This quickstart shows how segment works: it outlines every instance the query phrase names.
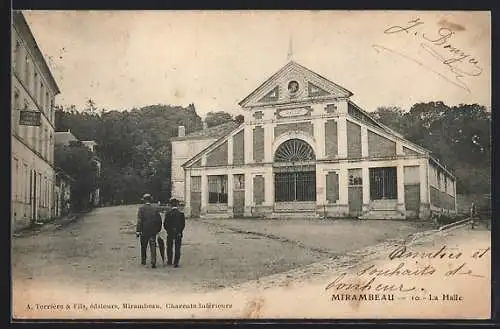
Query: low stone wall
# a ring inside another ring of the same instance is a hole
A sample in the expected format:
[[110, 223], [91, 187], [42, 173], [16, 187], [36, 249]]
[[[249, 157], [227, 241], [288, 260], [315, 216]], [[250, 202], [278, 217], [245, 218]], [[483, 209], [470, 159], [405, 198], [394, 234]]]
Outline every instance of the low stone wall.
[[461, 194], [457, 194], [457, 212], [464, 214], [469, 214], [472, 203], [474, 203], [479, 211], [484, 210], [491, 209], [491, 200], [489, 195], [481, 194], [473, 194], [469, 195]]

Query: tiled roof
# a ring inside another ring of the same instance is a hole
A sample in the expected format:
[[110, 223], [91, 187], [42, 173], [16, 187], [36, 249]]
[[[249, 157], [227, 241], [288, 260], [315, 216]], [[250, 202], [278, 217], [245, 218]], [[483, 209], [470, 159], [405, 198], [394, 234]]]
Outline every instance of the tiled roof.
[[55, 132], [55, 144], [62, 144], [67, 145], [72, 141], [78, 141], [78, 140], [71, 132], [67, 131], [63, 132]]
[[171, 140], [179, 140], [200, 139], [219, 138], [229, 133], [235, 129], [240, 125], [233, 121], [231, 121], [226, 123], [193, 132], [183, 137], [175, 137]]

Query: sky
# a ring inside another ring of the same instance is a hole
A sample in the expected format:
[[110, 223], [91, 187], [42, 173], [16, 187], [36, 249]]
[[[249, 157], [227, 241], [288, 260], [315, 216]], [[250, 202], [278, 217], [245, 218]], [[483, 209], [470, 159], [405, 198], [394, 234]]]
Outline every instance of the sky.
[[373, 111], [380, 106], [398, 106], [407, 111], [416, 102], [442, 101], [449, 105], [464, 103], [477, 103], [491, 108], [491, 22], [489, 12], [344, 11], [24, 11], [25, 16], [61, 90], [55, 102], [62, 105], [74, 104], [81, 109], [90, 97], [100, 109], [122, 110], [154, 104], [186, 105], [194, 103], [199, 115], [204, 116], [207, 112], [223, 110], [235, 114], [241, 111], [238, 103], [291, 59], [351, 91], [352, 100], [367, 111]]

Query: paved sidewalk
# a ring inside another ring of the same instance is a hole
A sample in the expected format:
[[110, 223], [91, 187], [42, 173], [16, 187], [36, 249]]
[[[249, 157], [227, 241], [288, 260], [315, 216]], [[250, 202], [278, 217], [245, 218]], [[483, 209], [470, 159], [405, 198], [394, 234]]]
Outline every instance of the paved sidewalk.
[[47, 232], [60, 229], [74, 222], [83, 217], [86, 213], [72, 213], [67, 215], [66, 215], [48, 222], [37, 223], [31, 227], [25, 228], [14, 233], [13, 232], [13, 237], [16, 238], [38, 234], [43, 232]]

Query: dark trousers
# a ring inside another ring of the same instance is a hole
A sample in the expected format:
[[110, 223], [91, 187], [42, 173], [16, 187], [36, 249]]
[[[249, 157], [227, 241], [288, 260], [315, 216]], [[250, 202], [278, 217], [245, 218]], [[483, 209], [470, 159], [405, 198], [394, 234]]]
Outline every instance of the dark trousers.
[[157, 244], [160, 251], [160, 255], [163, 262], [164, 264], [165, 260], [165, 242], [159, 235], [157, 239]]
[[182, 235], [167, 235], [167, 262], [168, 264], [172, 264], [173, 249], [174, 242], [175, 244], [175, 253], [173, 261], [174, 265], [176, 264], [178, 265], [180, 260], [182, 239]]
[[154, 267], [156, 264], [156, 235], [152, 235], [154, 236], [141, 236], [140, 240], [141, 246], [141, 263], [144, 264], [146, 263], [146, 257], [148, 245], [149, 244], [150, 251], [151, 255], [151, 263]]

